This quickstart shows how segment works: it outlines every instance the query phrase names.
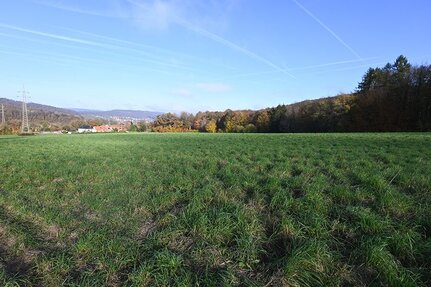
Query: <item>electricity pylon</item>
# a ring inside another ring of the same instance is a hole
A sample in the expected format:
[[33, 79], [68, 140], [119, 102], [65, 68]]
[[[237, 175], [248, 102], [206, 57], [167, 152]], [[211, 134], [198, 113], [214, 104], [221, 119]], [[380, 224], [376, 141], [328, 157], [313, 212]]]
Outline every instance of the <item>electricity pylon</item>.
[[1, 111], [2, 117], [2, 123], [1, 121], [2, 125], [5, 125], [5, 117], [4, 110], [4, 106], [2, 103], [1, 107], [2, 113]]
[[21, 93], [22, 99], [22, 120], [21, 133], [27, 133], [30, 131], [28, 118], [27, 101], [28, 96], [29, 92], [27, 92], [23, 85], [23, 90], [18, 92], [19, 93]]

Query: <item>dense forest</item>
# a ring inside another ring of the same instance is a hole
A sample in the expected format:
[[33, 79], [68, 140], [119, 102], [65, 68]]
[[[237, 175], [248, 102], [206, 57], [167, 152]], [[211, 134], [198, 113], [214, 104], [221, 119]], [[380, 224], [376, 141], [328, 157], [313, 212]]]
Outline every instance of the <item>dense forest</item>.
[[342, 94], [334, 97], [312, 100], [255, 111], [247, 110], [237, 111], [227, 110], [223, 112], [199, 112], [195, 115], [187, 113], [175, 114], [169, 113], [158, 116], [152, 125], [152, 130], [160, 132], [180, 132], [191, 131], [214, 132], [321, 132], [364, 131], [431, 131], [431, 65], [412, 66], [404, 56], [399, 56], [393, 64], [388, 63], [383, 68], [370, 68], [363, 77], [356, 90], [349, 94]]

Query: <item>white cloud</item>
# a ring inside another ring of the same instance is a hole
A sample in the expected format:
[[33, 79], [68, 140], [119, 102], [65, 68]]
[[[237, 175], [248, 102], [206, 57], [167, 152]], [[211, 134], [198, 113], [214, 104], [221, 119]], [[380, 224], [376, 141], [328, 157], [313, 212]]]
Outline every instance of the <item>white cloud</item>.
[[143, 28], [151, 29], [152, 28], [160, 28], [164, 29], [173, 24], [180, 24], [186, 20], [200, 27], [205, 26], [214, 28], [218, 30], [226, 28], [228, 24], [228, 17], [237, 5], [240, 0], [126, 0], [127, 4], [131, 4], [131, 12], [133, 16]]
[[177, 22], [183, 17], [184, 5], [184, 1], [178, 0], [157, 0], [149, 1], [127, 0], [127, 1], [134, 6], [133, 13], [136, 20], [141, 27], [145, 29], [164, 29], [168, 28], [172, 24]]

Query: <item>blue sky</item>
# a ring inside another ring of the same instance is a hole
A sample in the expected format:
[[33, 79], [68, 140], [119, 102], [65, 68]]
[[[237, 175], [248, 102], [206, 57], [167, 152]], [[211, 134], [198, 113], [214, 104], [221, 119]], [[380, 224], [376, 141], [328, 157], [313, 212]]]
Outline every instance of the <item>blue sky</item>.
[[256, 109], [335, 95], [341, 92], [352, 92], [369, 66], [381, 66], [403, 53], [414, 64], [431, 63], [431, 39], [429, 31], [431, 24], [431, 0], [365, 0], [357, 1], [327, 0], [124, 0], [2, 0], [0, 6], [0, 97], [15, 98], [23, 83], [30, 92], [31, 101], [63, 107], [73, 107], [99, 109], [140, 109], [162, 111], [186, 111], [238, 109]]

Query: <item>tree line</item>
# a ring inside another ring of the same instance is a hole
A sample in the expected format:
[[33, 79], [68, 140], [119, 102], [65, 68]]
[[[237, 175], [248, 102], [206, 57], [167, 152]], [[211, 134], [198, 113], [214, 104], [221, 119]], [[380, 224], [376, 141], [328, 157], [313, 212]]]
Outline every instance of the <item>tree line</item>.
[[179, 115], [168, 113], [158, 116], [151, 126], [151, 130], [158, 132], [188, 132], [192, 131], [209, 132], [234, 132], [238, 133], [247, 132], [344, 132], [371, 131], [375, 132], [388, 131], [431, 131], [431, 65], [412, 66], [405, 57], [400, 55], [393, 64], [389, 63], [381, 68], [371, 68], [365, 73], [354, 92], [315, 100], [310, 100], [288, 105], [281, 105], [256, 111], [246, 110], [237, 111], [227, 110], [223, 112], [199, 112], [195, 115], [183, 112]]
[[[412, 66], [405, 57], [401, 55], [394, 62], [379, 68], [369, 68], [362, 78], [354, 92], [315, 100], [310, 100], [288, 105], [281, 105], [256, 111], [246, 110], [215, 112], [207, 111], [194, 114], [184, 112], [179, 115], [172, 113], [168, 113], [158, 116], [152, 123], [142, 122], [130, 125], [129, 131], [182, 132], [206, 132], [213, 133], [217, 132], [238, 133], [260, 132], [264, 133], [291, 132], [346, 132], [371, 131], [375, 132], [388, 131], [431, 131], [431, 65]], [[49, 131], [60, 130], [73, 131], [82, 125], [100, 125], [108, 122], [103, 119], [86, 119], [54, 110], [52, 111], [30, 110], [29, 119], [32, 124], [32, 129], [38, 131]], [[20, 129], [20, 106], [6, 110], [7, 125], [0, 125], [0, 134], [18, 133]]]

